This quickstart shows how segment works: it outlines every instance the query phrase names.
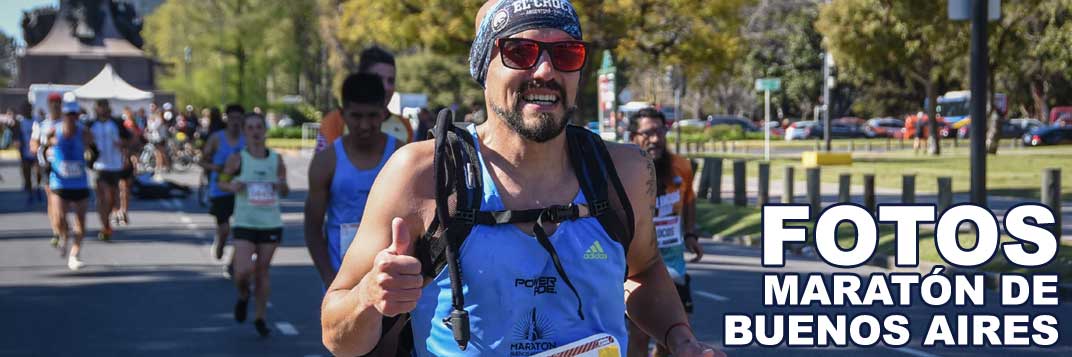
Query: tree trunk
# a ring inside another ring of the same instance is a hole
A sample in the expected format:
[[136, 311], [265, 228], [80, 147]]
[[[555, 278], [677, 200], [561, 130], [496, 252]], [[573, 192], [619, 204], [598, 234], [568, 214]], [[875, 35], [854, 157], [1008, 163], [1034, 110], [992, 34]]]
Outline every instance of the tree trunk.
[[[997, 154], [1000, 142], [1000, 130], [1006, 121], [1006, 116], [995, 110], [991, 110], [992, 113], [987, 120], [988, 126], [987, 130], [986, 147], [988, 154]], [[993, 102], [991, 104], [993, 107]]]
[[1046, 95], [1044, 86], [1045, 84], [1039, 80], [1032, 80], [1030, 86], [1032, 98], [1034, 102], [1037, 118], [1047, 124], [1054, 124], [1049, 122], [1049, 109], [1046, 102]]
[[941, 154], [940, 139], [936, 108], [937, 104], [937, 93], [935, 81], [929, 77], [924, 85], [926, 95], [928, 99], [927, 117], [928, 119], [927, 123], [929, 128], [929, 136], [928, 141], [929, 149], [929, 153], [934, 156], [938, 156]]

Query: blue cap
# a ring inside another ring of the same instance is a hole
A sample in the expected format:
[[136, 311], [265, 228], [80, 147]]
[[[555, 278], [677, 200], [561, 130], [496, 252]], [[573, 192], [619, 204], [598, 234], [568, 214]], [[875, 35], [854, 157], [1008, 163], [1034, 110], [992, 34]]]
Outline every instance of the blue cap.
[[70, 114], [68, 113], [80, 114], [81, 108], [76, 101], [65, 101], [62, 106], [62, 110], [63, 114]]

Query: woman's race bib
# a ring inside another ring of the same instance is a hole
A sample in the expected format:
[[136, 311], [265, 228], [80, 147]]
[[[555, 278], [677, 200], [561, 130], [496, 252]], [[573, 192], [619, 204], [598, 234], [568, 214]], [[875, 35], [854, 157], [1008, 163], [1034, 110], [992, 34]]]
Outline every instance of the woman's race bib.
[[58, 170], [57, 174], [62, 178], [68, 179], [79, 178], [84, 175], [84, 167], [82, 161], [76, 161], [66, 160], [60, 162], [58, 166]]
[[249, 203], [254, 206], [273, 206], [277, 204], [277, 195], [272, 183], [264, 182], [252, 182], [247, 184], [247, 191]]
[[666, 248], [683, 244], [683, 239], [682, 234], [680, 216], [666, 216], [664, 217], [659, 217], [654, 219], [654, 224], [656, 233], [657, 243], [659, 248]]
[[358, 229], [360, 222], [354, 223], [345, 223], [340, 225], [339, 248], [340, 256], [345, 256], [345, 255], [355, 236]]

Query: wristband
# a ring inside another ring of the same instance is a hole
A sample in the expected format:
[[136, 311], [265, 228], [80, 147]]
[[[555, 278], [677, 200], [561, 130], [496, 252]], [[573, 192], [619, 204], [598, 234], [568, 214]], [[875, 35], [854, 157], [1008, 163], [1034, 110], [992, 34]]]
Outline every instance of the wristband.
[[671, 331], [675, 328], [679, 326], [684, 326], [690, 330], [691, 332], [691, 328], [688, 323], [689, 322], [680, 322], [673, 324], [668, 328], [664, 334], [664, 337], [662, 341], [664, 345], [668, 348], [670, 348], [669, 341], [669, 335]]

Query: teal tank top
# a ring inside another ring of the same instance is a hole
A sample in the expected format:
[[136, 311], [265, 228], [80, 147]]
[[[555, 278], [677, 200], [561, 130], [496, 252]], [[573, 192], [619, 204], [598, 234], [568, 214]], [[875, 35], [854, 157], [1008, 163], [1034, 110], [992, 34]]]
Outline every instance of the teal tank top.
[[236, 194], [234, 214], [234, 226], [243, 228], [264, 229], [281, 228], [282, 224], [278, 193], [271, 185], [278, 182], [278, 155], [270, 149], [266, 158], [255, 158], [246, 150], [241, 150], [241, 168], [239, 173], [233, 180], [246, 183], [246, 189]]

